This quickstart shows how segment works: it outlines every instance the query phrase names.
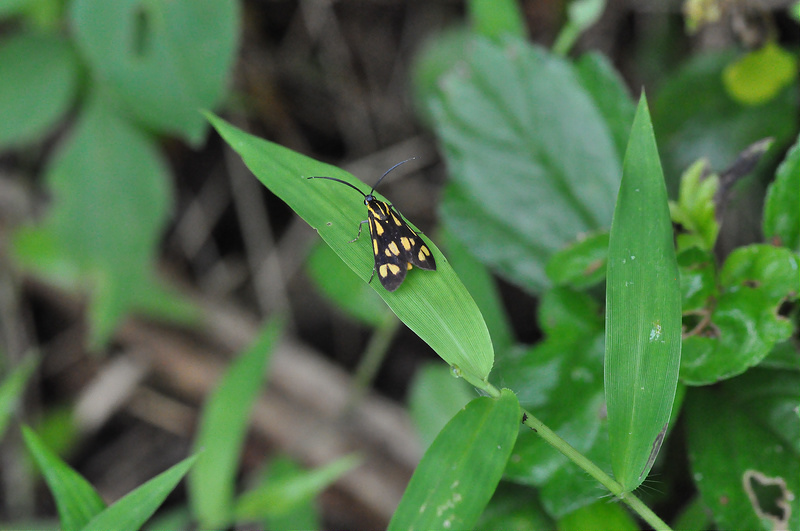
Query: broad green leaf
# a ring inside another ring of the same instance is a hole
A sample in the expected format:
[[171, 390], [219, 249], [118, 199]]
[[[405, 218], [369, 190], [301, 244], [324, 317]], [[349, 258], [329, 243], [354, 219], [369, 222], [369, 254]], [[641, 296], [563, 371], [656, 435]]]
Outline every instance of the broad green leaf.
[[265, 326], [247, 349], [228, 368], [214, 392], [210, 395], [203, 409], [194, 445], [196, 453], [202, 451], [196, 466], [192, 471], [188, 479], [190, 502], [194, 516], [203, 528], [228, 527], [232, 521], [234, 506], [234, 493], [239, 460], [248, 425], [250, 410], [263, 384], [266, 370], [274, 347], [282, 328], [281, 320], [274, 320]]
[[720, 227], [716, 217], [715, 196], [719, 189], [719, 177], [715, 174], [704, 175], [708, 164], [702, 160], [695, 163], [687, 169], [681, 177], [678, 200], [669, 202], [670, 214], [673, 221], [681, 226], [683, 230], [677, 234], [677, 247], [679, 252], [692, 247], [697, 247], [704, 251], [712, 251], [716, 242]]
[[516, 0], [468, 0], [467, 6], [472, 27], [475, 33], [494, 39], [510, 36], [525, 38], [526, 34], [526, 29], [524, 17]]
[[575, 71], [580, 78], [581, 84], [591, 97], [609, 129], [619, 160], [623, 160], [628, 140], [636, 108], [625, 83], [620, 74], [614, 68], [609, 58], [599, 53], [590, 52], [581, 56], [575, 64]]
[[729, 94], [739, 102], [750, 105], [760, 105], [772, 99], [784, 88], [797, 78], [797, 60], [794, 54], [783, 49], [776, 42], [770, 41], [758, 50], [754, 50], [726, 67], [723, 73], [723, 79], [725, 87]]
[[9, 422], [31, 376], [38, 365], [39, 361], [38, 356], [32, 355], [28, 355], [8, 374], [4, 376], [0, 383], [0, 442], [2, 440]]
[[501, 481], [491, 500], [482, 514], [475, 529], [484, 530], [544, 531], [550, 531], [556, 528], [555, 524], [537, 501], [537, 490], [507, 482]]
[[677, 255], [680, 277], [682, 300], [682, 310], [685, 316], [685, 330], [689, 334], [708, 311], [708, 306], [712, 304], [711, 298], [717, 294], [717, 284], [715, 258], [710, 251], [704, 251], [697, 247], [691, 247]]
[[[374, 264], [369, 238], [363, 235], [357, 242], [351, 243], [359, 222], [366, 217], [366, 208], [360, 195], [342, 184], [324, 180], [308, 180], [309, 176], [327, 176], [340, 178], [359, 186], [361, 190], [368, 191], [371, 187], [359, 182], [342, 170], [316, 161], [270, 142], [249, 135], [210, 114], [209, 119], [220, 134], [242, 157], [245, 163], [260, 181], [282, 199], [321, 235], [323, 239], [365, 283], [370, 278]], [[487, 377], [493, 364], [493, 351], [488, 331], [478, 308], [444, 256], [430, 239], [424, 237], [437, 262], [437, 271], [411, 270], [398, 291], [388, 292], [376, 280], [370, 284], [399, 318], [470, 382], [480, 387]]]
[[676, 391], [681, 351], [681, 294], [665, 185], [646, 100], [643, 94], [632, 129], [624, 164], [622, 181], [610, 233], [606, 298], [605, 390], [613, 470], [616, 478], [627, 492], [635, 489], [647, 476], [665, 436]]
[[23, 427], [22, 432], [27, 447], [33, 456], [46, 481], [55, 501], [59, 516], [60, 528], [66, 531], [78, 530], [83, 528], [90, 520], [106, 508], [105, 504], [93, 487], [81, 476], [44, 445], [40, 438], [28, 427]]
[[777, 343], [770, 353], [759, 365], [760, 367], [778, 369], [787, 369], [800, 371], [800, 347], [791, 339]]
[[571, 245], [553, 254], [546, 266], [546, 273], [554, 285], [561, 286], [566, 285], [579, 289], [587, 288], [597, 284], [605, 279], [608, 248], [608, 234], [605, 230], [587, 235]]
[[434, 118], [427, 104], [430, 97], [437, 92], [440, 79], [442, 75], [467, 56], [468, 44], [474, 35], [471, 30], [463, 26], [454, 26], [445, 29], [431, 37], [422, 46], [411, 66], [411, 76], [415, 110], [418, 117], [429, 128], [433, 128]]
[[608, 226], [612, 212], [613, 198], [620, 179], [620, 164], [609, 128], [590, 93], [584, 87], [572, 64], [524, 42], [509, 39], [502, 46], [477, 37], [466, 43], [468, 57], [440, 80], [439, 91], [429, 96], [427, 106], [436, 118], [436, 128], [453, 182], [445, 191], [441, 214], [449, 230], [465, 244], [473, 255], [505, 277], [533, 292], [549, 286], [543, 267], [551, 254], [571, 242], [581, 233]]
[[800, 135], [779, 167], [776, 173], [775, 179], [768, 188], [764, 211], [763, 230], [766, 238], [800, 253]]
[[800, 513], [797, 509], [798, 486], [800, 482], [800, 419], [797, 413], [800, 372], [754, 369], [739, 377], [716, 385], [693, 389], [687, 398], [686, 411], [689, 456], [694, 480], [706, 505], [713, 513], [717, 530], [757, 529], [800, 529]]
[[766, 245], [753, 245], [736, 249], [728, 256], [719, 274], [719, 291], [707, 318], [684, 341], [680, 378], [687, 385], [705, 385], [740, 374], [763, 360], [778, 342], [788, 339], [793, 331], [792, 322], [779, 314], [779, 308], [786, 300], [796, 298], [800, 290], [800, 276], [797, 258], [788, 249]]
[[497, 284], [488, 269], [469, 252], [465, 245], [447, 230], [440, 230], [439, 237], [448, 253], [449, 259], [459, 277], [475, 301], [482, 314], [487, 325], [495, 352], [503, 352], [513, 344], [514, 338], [513, 332], [501, 298]]
[[[576, 329], [570, 334], [568, 322], [581, 320], [582, 309], [553, 327], [558, 332], [532, 347], [515, 349], [498, 359], [494, 374], [497, 379], [515, 390], [522, 406], [538, 418], [545, 419], [549, 427], [576, 449], [591, 458], [598, 465], [608, 469], [609, 452], [604, 407], [602, 364], [603, 350], [602, 320], [595, 316], [594, 325], [587, 322], [584, 329]], [[540, 487], [541, 501], [550, 515], [561, 516], [583, 505], [591, 503], [597, 499], [597, 484], [586, 480], [586, 473], [549, 445], [538, 434], [524, 428], [519, 435], [513, 452], [505, 471], [505, 478], [516, 483]]]
[[73, 133], [60, 148], [47, 171], [47, 184], [53, 195], [53, 208], [42, 226], [20, 230], [15, 236], [14, 248], [16, 258], [25, 267], [34, 270], [54, 283], [71, 288], [88, 287], [92, 294], [89, 312], [92, 345], [96, 347], [104, 343], [124, 316], [136, 308], [143, 297], [164, 297], [164, 290], [154, 280], [153, 260], [170, 203], [167, 168], [152, 139], [115, 113], [114, 103], [104, 93], [95, 93], [91, 97]]
[[679, 175], [698, 159], [706, 158], [711, 168], [720, 169], [725, 167], [757, 138], [773, 137], [778, 150], [797, 135], [798, 96], [797, 86], [787, 87], [773, 99], [763, 105], [757, 106], [744, 105], [733, 100], [723, 86], [722, 71], [735, 57], [734, 53], [724, 52], [696, 56], [681, 66], [677, 71], [666, 77], [652, 106], [653, 120], [660, 146], [665, 173], [671, 195], [677, 191]]
[[138, 531], [156, 511], [185, 475], [197, 458], [197, 454], [185, 459], [134, 490], [95, 516], [83, 527], [83, 531], [93, 531], [103, 529], [112, 529], [116, 531]]
[[68, 110], [77, 91], [79, 66], [76, 55], [64, 41], [52, 35], [27, 33], [5, 39], [0, 45], [0, 149], [31, 142], [46, 133]]
[[312, 500], [342, 476], [359, 464], [360, 458], [355, 455], [343, 457], [324, 466], [313, 470], [302, 470], [289, 474], [284, 474], [279, 477], [267, 477], [263, 483], [257, 487], [242, 494], [237, 501], [234, 512], [236, 522], [250, 522], [279, 517], [293, 511]]
[[497, 487], [519, 431], [521, 416], [519, 404], [513, 392], [503, 388], [500, 398], [481, 397], [473, 400], [448, 423], [424, 455], [413, 476], [388, 527], [389, 530], [467, 529], [472, 528]]
[[695, 495], [695, 497], [684, 507], [671, 525], [672, 529], [687, 531], [704, 531], [713, 528], [713, 520], [710, 515], [708, 509], [702, 501], [699, 495]]
[[583, 531], [589, 529], [612, 529], [620, 531], [639, 531], [639, 526], [627, 510], [620, 504], [609, 503], [605, 500], [595, 502], [591, 505], [583, 507], [561, 518], [558, 523], [558, 531]]
[[474, 389], [462, 380], [455, 378], [452, 371], [448, 366], [437, 363], [429, 363], [416, 372], [409, 391], [409, 412], [423, 449], [427, 449], [433, 442], [440, 431], [454, 415], [475, 397]]
[[352, 270], [348, 268], [329, 246], [320, 243], [315, 245], [308, 257], [306, 265], [309, 274], [322, 293], [352, 318], [376, 328], [382, 325], [385, 320], [389, 310], [377, 294], [355, 274]]
[[200, 142], [206, 131], [206, 124], [198, 110], [215, 106], [224, 95], [238, 44], [239, 3], [231, 0], [172, 0], [168, 1], [122, 0], [111, 2], [103, 0], [76, 0], [71, 3], [70, 20], [77, 44], [88, 62], [97, 80], [107, 83], [135, 119], [158, 131], [180, 135], [195, 144]]
[[543, 295], [540, 301], [538, 313], [538, 322], [541, 329], [549, 336], [560, 336], [565, 339], [575, 339], [583, 334], [592, 335], [603, 330], [603, 318], [601, 304], [589, 294], [568, 288], [554, 288]]

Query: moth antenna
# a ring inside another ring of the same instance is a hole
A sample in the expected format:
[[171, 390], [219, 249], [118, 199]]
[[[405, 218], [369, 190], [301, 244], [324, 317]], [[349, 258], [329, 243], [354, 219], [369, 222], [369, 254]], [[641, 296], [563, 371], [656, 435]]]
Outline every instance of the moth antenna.
[[363, 193], [360, 189], [350, 183], [340, 179], [324, 176], [311, 176], [306, 179], [312, 179], [316, 178], [321, 179], [325, 179], [339, 182], [348, 186], [354, 189], [359, 192], [362, 196], [367, 197], [367, 195]]
[[405, 163], [415, 159], [418, 157], [413, 157], [402, 161], [396, 164], [387, 170], [380, 178], [371, 189], [370, 194], [371, 195], [383, 179], [387, 175], [393, 170], [399, 166]]

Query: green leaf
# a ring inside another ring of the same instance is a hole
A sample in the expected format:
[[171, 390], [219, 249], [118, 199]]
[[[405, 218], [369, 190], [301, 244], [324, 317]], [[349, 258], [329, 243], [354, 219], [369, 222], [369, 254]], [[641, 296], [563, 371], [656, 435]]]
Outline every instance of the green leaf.
[[202, 451], [199, 461], [188, 478], [191, 510], [203, 528], [227, 527], [232, 521], [234, 506], [234, 491], [239, 460], [248, 425], [250, 410], [260, 391], [274, 346], [282, 329], [282, 321], [274, 320], [264, 327], [248, 348], [226, 371], [216, 389], [209, 397], [203, 409], [194, 446], [197, 452]]
[[797, 78], [797, 61], [794, 54], [782, 49], [777, 43], [770, 41], [760, 48], [749, 53], [726, 67], [723, 73], [723, 80], [728, 93], [739, 102], [750, 105], [760, 105], [772, 99], [784, 88]]
[[797, 509], [797, 488], [800, 483], [800, 420], [797, 413], [797, 398], [800, 387], [800, 373], [793, 371], [778, 371], [754, 369], [741, 376], [718, 385], [694, 389], [687, 397], [686, 411], [689, 456], [694, 480], [707, 507], [711, 509], [718, 529], [800, 529], [800, 513]]
[[[595, 324], [586, 323], [580, 328], [567, 333], [555, 333], [533, 347], [515, 349], [498, 359], [494, 374], [497, 379], [517, 391], [520, 404], [538, 418], [546, 419], [549, 427], [576, 449], [604, 468], [608, 468], [609, 451], [604, 406], [602, 365], [603, 349], [602, 321], [595, 315]], [[525, 429], [520, 432], [511, 458], [504, 473], [507, 480], [540, 487], [542, 503], [550, 515], [562, 516], [597, 499], [597, 485], [586, 480], [586, 473], [575, 465], [531, 430]], [[581, 309], [554, 329], [567, 332], [569, 320], [580, 321]]]
[[[314, 499], [309, 499], [304, 502], [300, 502], [287, 512], [265, 518], [261, 523], [261, 528], [273, 531], [292, 531], [302, 529], [323, 529], [320, 512]], [[266, 480], [280, 482], [287, 478], [292, 478], [307, 472], [300, 465], [290, 458], [285, 456], [279, 456], [270, 462], [268, 467], [260, 473]]]
[[603, 318], [601, 306], [596, 300], [586, 293], [567, 288], [554, 288], [543, 295], [541, 299], [538, 314], [539, 327], [549, 336], [556, 336], [561, 335], [568, 338], [578, 334], [592, 335], [603, 331]]
[[474, 389], [462, 380], [455, 378], [450, 367], [436, 363], [429, 363], [416, 372], [409, 391], [409, 412], [423, 449], [427, 449], [433, 442], [440, 431], [454, 415], [475, 397]]
[[477, 37], [467, 43], [468, 57], [440, 81], [440, 91], [429, 97], [427, 105], [436, 119], [436, 127], [454, 184], [445, 189], [441, 214], [449, 229], [467, 246], [473, 255], [508, 279], [534, 292], [549, 286], [543, 267], [551, 254], [574, 240], [578, 234], [607, 226], [611, 219], [613, 199], [621, 172], [609, 127], [570, 63], [524, 42], [509, 40], [502, 46]]
[[604, 500], [601, 500], [572, 512], [559, 520], [558, 525], [558, 531], [581, 531], [589, 529], [612, 529], [620, 531], [639, 531], [639, 525], [621, 504], [611, 504]]
[[698, 323], [689, 321], [690, 317], [700, 319], [706, 312], [707, 306], [711, 304], [711, 297], [717, 295], [716, 272], [715, 259], [711, 251], [704, 251], [697, 247], [691, 247], [679, 253], [677, 257], [680, 275], [682, 302], [682, 311], [687, 318], [684, 323], [689, 334]]
[[167, 216], [170, 199], [167, 169], [152, 140], [114, 112], [113, 104], [103, 94], [95, 94], [89, 102], [72, 135], [60, 149], [47, 171], [47, 184], [53, 195], [53, 207], [43, 225], [34, 229], [26, 229], [16, 234], [14, 243], [15, 257], [25, 267], [34, 270], [56, 284], [74, 289], [78, 281], [88, 285], [92, 294], [90, 310], [91, 344], [96, 347], [105, 342], [121, 319], [134, 308], [138, 300], [160, 290], [154, 283], [153, 259]]
[[708, 319], [684, 339], [683, 356], [680, 375], [683, 382], [689, 385], [704, 385], [735, 376], [763, 360], [778, 342], [788, 339], [794, 330], [791, 321], [778, 313], [781, 304], [789, 298], [795, 298], [800, 290], [800, 278], [797, 258], [787, 249], [764, 245], [753, 245], [736, 249], [729, 255], [719, 274], [719, 291]]
[[301, 470], [291, 474], [283, 474], [278, 477], [267, 477], [265, 482], [256, 488], [245, 493], [237, 500], [234, 514], [237, 522], [248, 522], [280, 517], [307, 503], [322, 492], [342, 476], [358, 465], [361, 459], [354, 455], [343, 457], [324, 466], [310, 471]]
[[[210, 114], [209, 119], [222, 136], [242, 157], [245, 163], [262, 183], [282, 199], [319, 233], [322, 238], [363, 281], [367, 283], [373, 269], [373, 255], [369, 238], [363, 237], [353, 243], [348, 243], [355, 236], [359, 222], [367, 216], [362, 197], [346, 186], [325, 180], [307, 180], [311, 176], [332, 176], [359, 185], [362, 190], [371, 189], [342, 170], [319, 162], [267, 141], [248, 135]], [[437, 271], [411, 270], [398, 291], [388, 292], [376, 281], [370, 284], [399, 318], [447, 362], [457, 368], [468, 381], [480, 387], [487, 377], [493, 364], [493, 351], [488, 331], [477, 306], [437, 247], [426, 237], [426, 242], [435, 255]]]
[[215, 106], [224, 95], [235, 57], [240, 16], [238, 2], [210, 0], [172, 0], [167, 2], [139, 0], [108, 2], [101, 0], [77, 0], [71, 3], [70, 20], [76, 41], [98, 80], [107, 83], [135, 119], [158, 131], [180, 135], [192, 143], [198, 144], [205, 134], [206, 124], [198, 110]]
[[39, 356], [29, 355], [14, 368], [12, 372], [4, 377], [0, 382], [0, 441], [2, 440], [9, 422], [31, 376], [39, 363]]
[[580, 238], [577, 242], [553, 254], [546, 266], [546, 273], [554, 285], [560, 286], [567, 285], [577, 289], [582, 289], [590, 287], [599, 283], [605, 279], [609, 236], [607, 232], [603, 231]]
[[504, 388], [499, 399], [481, 397], [473, 400], [448, 423], [425, 454], [413, 475], [388, 528], [392, 530], [463, 529], [472, 528], [497, 487], [519, 431], [521, 416], [519, 404], [513, 392]]
[[732, 99], [723, 86], [722, 71], [734, 58], [734, 53], [725, 52], [695, 56], [666, 78], [653, 104], [653, 119], [659, 144], [663, 149], [662, 158], [671, 193], [677, 191], [678, 178], [685, 169], [699, 159], [706, 158], [711, 168], [724, 168], [757, 138], [773, 137], [777, 148], [784, 146], [797, 135], [798, 100], [796, 86], [786, 88], [770, 101], [757, 107], [744, 105]]
[[45, 446], [41, 440], [30, 428], [23, 426], [22, 431], [26, 445], [42, 473], [55, 500], [59, 515], [60, 528], [66, 531], [78, 530], [83, 528], [90, 520], [106, 508], [105, 504], [92, 486], [81, 476]]
[[575, 64], [576, 73], [580, 78], [581, 84], [591, 97], [609, 129], [619, 160], [624, 158], [631, 126], [636, 109], [634, 102], [620, 73], [616, 71], [608, 58], [600, 53], [589, 52], [581, 56]]
[[468, 0], [467, 5], [471, 22], [474, 31], [478, 34], [494, 39], [510, 36], [525, 38], [526, 34], [526, 29], [523, 15], [516, 0]]
[[185, 459], [134, 490], [94, 517], [83, 527], [83, 531], [92, 531], [100, 529], [113, 529], [117, 531], [138, 531], [144, 524], [156, 511], [188, 471], [197, 458], [197, 454]]
[[537, 501], [537, 494], [536, 490], [522, 486], [501, 481], [491, 500], [482, 514], [475, 529], [484, 530], [499, 530], [503, 529], [518, 531], [549, 531], [556, 528], [555, 524]]
[[670, 214], [673, 221], [681, 225], [684, 230], [677, 235], [677, 247], [680, 252], [693, 246], [705, 251], [712, 251], [716, 242], [720, 227], [716, 219], [716, 207], [714, 199], [719, 189], [719, 177], [715, 174], [705, 175], [706, 161], [702, 160], [695, 163], [686, 170], [681, 177], [678, 200], [669, 202]]
[[389, 310], [377, 294], [345, 265], [329, 246], [320, 243], [314, 246], [306, 262], [306, 266], [309, 274], [322, 293], [342, 310], [352, 318], [376, 328], [381, 326], [385, 321]]
[[763, 230], [766, 238], [800, 253], [800, 135], [777, 170], [775, 179], [768, 188], [764, 211]]
[[610, 234], [606, 299], [606, 324], [605, 387], [613, 470], [616, 478], [626, 491], [633, 490], [644, 480], [653, 464], [666, 432], [676, 392], [681, 351], [681, 294], [665, 185], [646, 100], [643, 94], [633, 125], [624, 164], [622, 180]]
[[65, 42], [54, 36], [43, 34], [21, 34], [4, 40], [0, 46], [0, 149], [15, 146], [33, 141], [45, 134], [68, 110], [76, 94], [78, 83], [79, 66], [76, 55]]
[[439, 238], [448, 253], [449, 259], [454, 269], [475, 301], [484, 318], [491, 337], [492, 343], [496, 352], [503, 352], [513, 344], [514, 336], [512, 328], [505, 310], [497, 284], [488, 269], [471, 254], [463, 243], [447, 230], [441, 230]]

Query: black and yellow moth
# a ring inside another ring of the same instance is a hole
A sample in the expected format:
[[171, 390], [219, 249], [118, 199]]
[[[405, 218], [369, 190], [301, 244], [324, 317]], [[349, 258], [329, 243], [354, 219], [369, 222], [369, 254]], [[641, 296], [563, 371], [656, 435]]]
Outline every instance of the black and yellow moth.
[[436, 271], [436, 263], [429, 248], [391, 204], [377, 199], [372, 195], [375, 189], [389, 172], [412, 158], [395, 165], [385, 172], [372, 188], [369, 194], [365, 194], [356, 186], [337, 178], [321, 176], [308, 177], [308, 179], [316, 178], [337, 181], [354, 189], [364, 196], [364, 203], [367, 207], [368, 219], [360, 222], [357, 237], [349, 242], [358, 241], [364, 223], [368, 223], [370, 232], [374, 257], [374, 267], [370, 283], [376, 272], [384, 288], [393, 292], [402, 284], [408, 271], [414, 266], [426, 270]]

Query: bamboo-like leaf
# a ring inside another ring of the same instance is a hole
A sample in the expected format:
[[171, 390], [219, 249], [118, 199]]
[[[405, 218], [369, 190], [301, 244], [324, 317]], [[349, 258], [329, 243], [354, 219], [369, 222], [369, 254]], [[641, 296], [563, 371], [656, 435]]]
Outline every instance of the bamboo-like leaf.
[[[340, 169], [314, 160], [273, 143], [251, 136], [208, 113], [207, 118], [223, 137], [240, 155], [248, 167], [262, 183], [283, 200], [306, 221], [356, 274], [366, 282], [370, 278], [373, 267], [373, 254], [368, 235], [363, 235], [357, 242], [349, 243], [356, 235], [359, 222], [366, 218], [366, 208], [360, 195], [347, 187], [330, 181], [306, 179], [312, 176], [330, 176], [350, 182], [366, 193], [371, 188]], [[376, 280], [370, 284], [400, 319], [471, 383], [482, 387], [493, 365], [493, 351], [487, 327], [475, 303], [439, 249], [426, 236], [425, 240], [435, 256], [437, 271], [411, 270], [402, 285], [396, 292], [388, 292]], [[382, 195], [375, 193], [382, 201]]]
[[472, 401], [447, 424], [427, 451], [415, 472], [388, 527], [392, 530], [463, 529], [472, 528], [497, 487], [519, 431], [520, 407], [515, 394], [505, 388], [498, 399], [481, 397]]
[[177, 485], [198, 457], [194, 455], [173, 466], [134, 490], [90, 520], [82, 530], [89, 531], [104, 529], [113, 529], [117, 531], [135, 531], [141, 529], [142, 525], [151, 517]]
[[252, 344], [227, 370], [220, 383], [204, 407], [195, 444], [195, 450], [204, 452], [189, 477], [190, 497], [193, 513], [202, 526], [207, 528], [224, 527], [230, 524], [234, 509], [234, 493], [237, 470], [242, 446], [247, 429], [250, 411], [264, 380], [266, 367], [276, 341], [282, 329], [281, 320], [274, 320], [267, 324]]
[[105, 504], [91, 484], [49, 449], [33, 430], [23, 426], [22, 431], [26, 445], [40, 469], [54, 498], [58, 510], [61, 529], [68, 531], [81, 529], [94, 517], [106, 508]]
[[625, 490], [632, 490], [642, 482], [651, 468], [665, 435], [677, 386], [681, 344], [681, 297], [666, 190], [646, 100], [643, 94], [633, 124], [623, 168], [623, 175], [610, 233], [607, 284], [605, 387], [613, 472]]

